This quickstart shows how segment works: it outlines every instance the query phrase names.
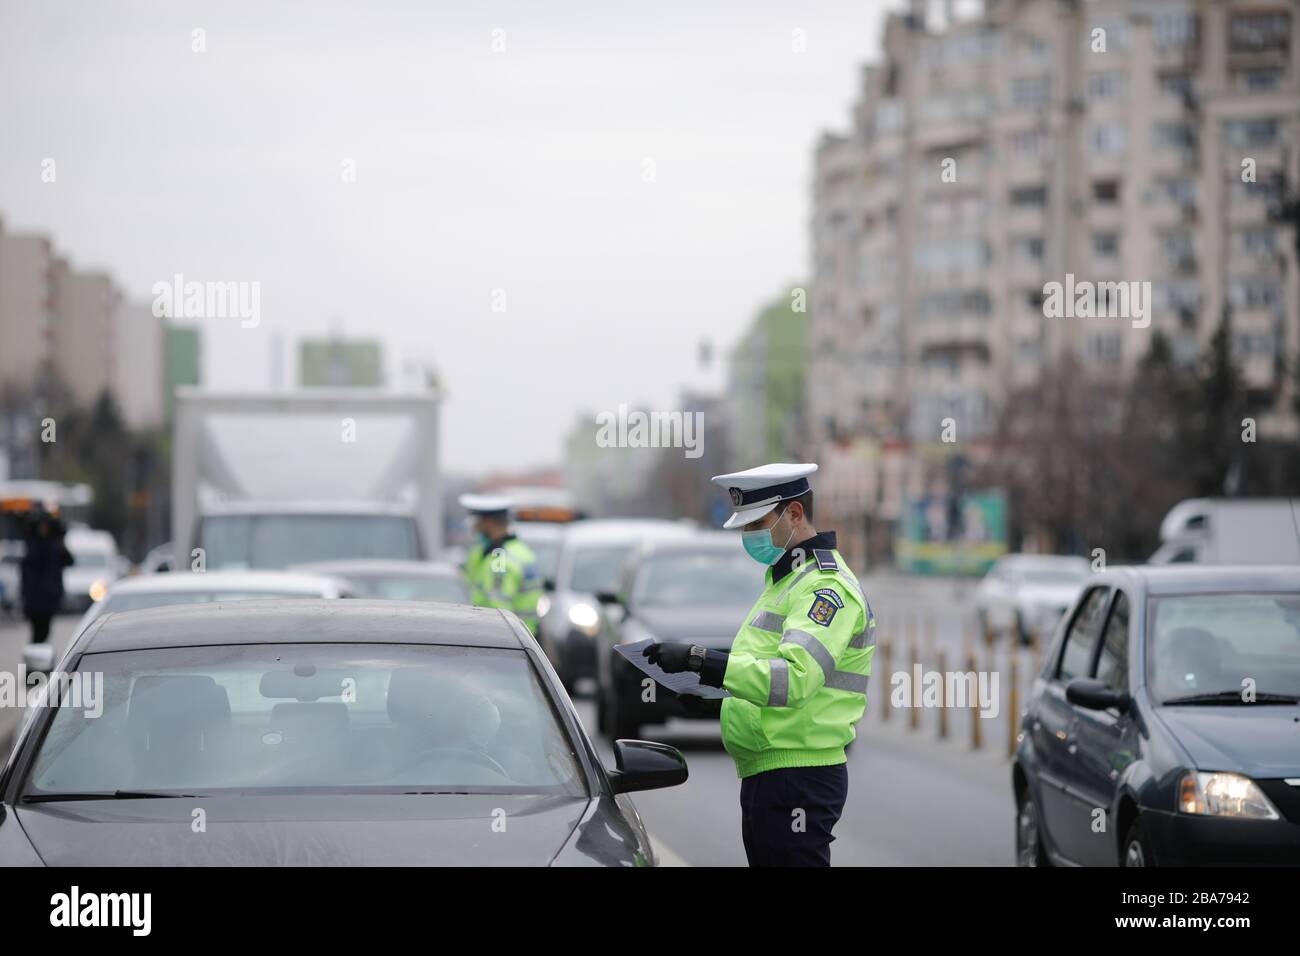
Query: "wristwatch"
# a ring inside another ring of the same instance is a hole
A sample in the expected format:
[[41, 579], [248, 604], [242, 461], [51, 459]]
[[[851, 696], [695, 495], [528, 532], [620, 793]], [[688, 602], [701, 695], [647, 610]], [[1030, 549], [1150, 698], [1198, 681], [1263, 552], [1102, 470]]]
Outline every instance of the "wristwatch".
[[695, 672], [699, 672], [702, 668], [706, 658], [707, 649], [699, 645], [691, 645], [687, 663], [688, 670]]

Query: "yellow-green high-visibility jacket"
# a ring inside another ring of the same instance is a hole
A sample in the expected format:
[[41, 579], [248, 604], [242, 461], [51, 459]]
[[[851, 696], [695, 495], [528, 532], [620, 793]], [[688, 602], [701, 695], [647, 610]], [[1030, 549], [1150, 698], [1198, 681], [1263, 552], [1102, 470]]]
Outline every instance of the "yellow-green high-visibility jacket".
[[830, 548], [813, 548], [802, 560], [778, 562], [775, 570], [790, 569], [775, 581], [773, 567], [766, 572], [766, 587], [733, 641], [722, 684], [732, 694], [720, 707], [723, 742], [742, 778], [773, 769], [835, 765], [845, 762], [845, 746], [855, 738], [854, 724], [863, 716], [874, 648], [875, 618], [855, 576], [834, 547], [833, 531], [811, 538], [811, 543], [830, 543]]
[[542, 582], [534, 552], [523, 542], [512, 535], [493, 544], [485, 553], [475, 547], [467, 557], [465, 566], [466, 578], [471, 590], [471, 601], [475, 606], [507, 609], [516, 613], [536, 637], [538, 626], [537, 604], [542, 592]]

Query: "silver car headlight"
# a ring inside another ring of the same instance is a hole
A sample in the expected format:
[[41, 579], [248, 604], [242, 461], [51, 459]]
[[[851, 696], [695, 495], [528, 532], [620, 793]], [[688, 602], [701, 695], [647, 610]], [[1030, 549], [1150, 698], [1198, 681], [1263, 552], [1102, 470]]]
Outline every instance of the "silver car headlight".
[[595, 636], [599, 630], [599, 612], [589, 604], [582, 602], [577, 602], [570, 607], [569, 618], [570, 624], [579, 631], [590, 636]]
[[1253, 780], [1241, 774], [1224, 772], [1193, 772], [1185, 774], [1180, 782], [1178, 808], [1183, 813], [1212, 816], [1267, 820], [1280, 820], [1279, 813]]

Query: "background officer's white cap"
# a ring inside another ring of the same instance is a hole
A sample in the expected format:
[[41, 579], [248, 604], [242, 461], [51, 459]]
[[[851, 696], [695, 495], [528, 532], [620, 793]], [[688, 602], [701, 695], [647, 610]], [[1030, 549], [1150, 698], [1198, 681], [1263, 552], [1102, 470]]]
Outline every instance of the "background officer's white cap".
[[479, 494], [464, 494], [458, 497], [458, 503], [468, 511], [474, 514], [482, 514], [486, 515], [505, 514], [509, 512], [511, 505], [510, 499], [502, 495]]
[[728, 529], [739, 527], [763, 517], [777, 507], [780, 502], [803, 494], [811, 488], [806, 478], [818, 470], [816, 463], [773, 463], [739, 472], [712, 477], [711, 481], [727, 489], [736, 510], [722, 526]]

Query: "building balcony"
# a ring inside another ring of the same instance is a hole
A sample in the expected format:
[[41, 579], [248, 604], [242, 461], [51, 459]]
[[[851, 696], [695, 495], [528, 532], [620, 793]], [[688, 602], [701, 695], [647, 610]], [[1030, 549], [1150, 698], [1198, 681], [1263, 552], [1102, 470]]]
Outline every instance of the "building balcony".
[[922, 354], [939, 350], [960, 350], [969, 349], [987, 353], [993, 329], [991, 318], [984, 316], [956, 315], [947, 317], [919, 319], [912, 323], [908, 330], [911, 343]]

